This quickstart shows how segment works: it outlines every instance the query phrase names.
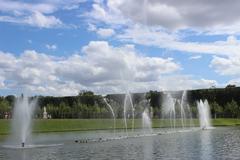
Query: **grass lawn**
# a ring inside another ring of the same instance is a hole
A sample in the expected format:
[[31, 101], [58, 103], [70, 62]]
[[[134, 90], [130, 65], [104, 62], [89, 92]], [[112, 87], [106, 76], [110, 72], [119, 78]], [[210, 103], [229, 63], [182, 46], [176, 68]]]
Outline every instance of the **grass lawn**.
[[[50, 120], [34, 120], [33, 123], [33, 132], [55, 132], [74, 131], [94, 130], [109, 129], [113, 129], [113, 120], [111, 119], [52, 119]], [[213, 126], [233, 126], [240, 125], [240, 119], [213, 119], [212, 122]], [[0, 135], [5, 135], [10, 133], [11, 124], [11, 120], [5, 120], [1, 119], [0, 122]], [[171, 125], [170, 124], [169, 120], [164, 120], [154, 119], [153, 118], [152, 123], [153, 128], [165, 127], [169, 127]], [[117, 119], [116, 122], [116, 128], [120, 129], [124, 128], [124, 121], [121, 119]], [[141, 128], [141, 119], [136, 119], [134, 123], [135, 128]], [[194, 126], [199, 126], [199, 123], [197, 119], [193, 119]], [[176, 127], [181, 125], [181, 120], [176, 120]], [[128, 120], [128, 128], [131, 128], [132, 124], [131, 125], [131, 120]], [[186, 123], [188, 124], [191, 122], [187, 121]]]

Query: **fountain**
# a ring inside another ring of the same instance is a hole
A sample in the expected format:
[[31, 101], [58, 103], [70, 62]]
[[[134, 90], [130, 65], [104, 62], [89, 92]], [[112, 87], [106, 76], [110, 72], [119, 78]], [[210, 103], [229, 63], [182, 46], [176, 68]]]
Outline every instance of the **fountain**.
[[[190, 107], [188, 103], [187, 96], [187, 92], [185, 89], [182, 93], [181, 102], [180, 104], [181, 118], [182, 127], [184, 128], [185, 127], [194, 127], [193, 119], [192, 116], [192, 112]], [[187, 119], [189, 122], [189, 124], [187, 124]]]
[[[162, 115], [163, 119], [169, 119], [171, 128], [173, 128], [175, 129], [177, 123], [177, 126], [180, 127], [184, 128], [187, 127], [193, 127], [192, 113], [190, 107], [187, 102], [187, 91], [183, 91], [181, 95], [181, 98], [177, 93], [174, 98], [171, 94], [172, 93], [165, 93], [167, 94], [163, 97], [162, 110]], [[178, 121], [176, 120], [181, 121], [178, 123], [176, 122]], [[179, 98], [175, 98], [175, 97], [177, 97]], [[186, 122], [190, 121], [189, 122], [189, 123]]]
[[11, 144], [9, 144], [1, 146], [5, 148], [18, 149], [22, 149], [48, 147], [53, 147], [60, 146], [63, 144], [43, 144], [33, 145], [30, 140], [31, 140], [31, 135], [32, 131], [31, 127], [32, 123], [32, 117], [33, 117], [37, 102], [37, 98], [30, 98], [22, 95], [21, 96], [17, 98], [14, 107], [13, 113], [12, 130], [12, 134], [10, 142], [7, 142]]
[[184, 108], [186, 101], [186, 91], [183, 91], [180, 104], [181, 119], [181, 124], [184, 129], [186, 121], [185, 108]]
[[144, 133], [146, 134], [146, 132], [151, 133], [152, 131], [152, 124], [150, 116], [150, 113], [148, 108], [145, 108], [143, 113], [142, 114], [142, 128]]
[[188, 103], [186, 106], [186, 114], [189, 116], [187, 117], [189, 120], [189, 127], [195, 127], [192, 116], [192, 112], [190, 107]]
[[197, 102], [197, 105], [199, 116], [200, 125], [201, 129], [208, 129], [212, 128], [210, 120], [211, 118], [210, 112], [210, 108], [207, 100], [204, 100], [204, 102], [201, 100]]
[[113, 122], [114, 132], [115, 135], [116, 123], [116, 119], [115, 114], [111, 105], [107, 102], [106, 98], [103, 98], [104, 101], [110, 110], [113, 118]]
[[169, 118], [170, 122], [171, 128], [175, 128], [176, 122], [176, 114], [175, 107], [176, 99], [173, 98], [169, 92], [164, 99], [163, 104], [163, 106], [162, 111], [163, 109], [162, 115], [163, 113], [162, 117], [165, 118]]
[[124, 114], [123, 112], [124, 116], [124, 122], [127, 135], [128, 133], [128, 129], [127, 120], [129, 117], [129, 115], [127, 113], [129, 109], [130, 109], [132, 113], [131, 117], [132, 115], [132, 133], [134, 130], [134, 114], [135, 116], [134, 109], [135, 111], [133, 104], [131, 94], [128, 92], [127, 92], [124, 99]]
[[28, 142], [30, 137], [31, 137], [31, 126], [32, 118], [35, 108], [37, 101], [37, 99], [35, 99], [29, 100], [31, 99], [22, 95], [18, 98], [17, 98], [14, 109], [13, 114], [13, 125], [12, 123], [13, 128], [12, 128], [15, 139], [13, 140], [15, 140], [17, 144], [21, 144], [21, 147], [25, 147]]

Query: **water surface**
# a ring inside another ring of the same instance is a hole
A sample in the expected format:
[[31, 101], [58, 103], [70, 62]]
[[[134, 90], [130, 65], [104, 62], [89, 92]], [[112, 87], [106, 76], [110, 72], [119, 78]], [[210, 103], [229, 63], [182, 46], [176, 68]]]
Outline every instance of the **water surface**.
[[[33, 139], [33, 143], [38, 144], [57, 144], [62, 143], [62, 146], [46, 147], [27, 149], [9, 149], [0, 147], [0, 160], [55, 160], [71, 160], [88, 159], [97, 160], [95, 159], [104, 160], [108, 159], [121, 160], [125, 160], [129, 159], [134, 160], [143, 160], [162, 159], [166, 160], [171, 159], [175, 160], [186, 159], [202, 160], [219, 159], [239, 159], [240, 155], [240, 128], [236, 128], [227, 127], [225, 128], [216, 128], [212, 130], [196, 130], [183, 132], [171, 133], [166, 130], [155, 130], [155, 132], [160, 132], [165, 134], [153, 136], [149, 136], [137, 138], [124, 138], [120, 140], [114, 140], [105, 142], [75, 143], [74, 140], [84, 139], [88, 138], [97, 139], [100, 137], [105, 138], [109, 138], [113, 137], [113, 133], [104, 131], [92, 132], [82, 132], [60, 133], [42, 134], [34, 135]], [[120, 133], [115, 136], [126, 136], [126, 133]], [[129, 136], [140, 134], [140, 132], [133, 134], [129, 133]], [[1, 146], [6, 143], [2, 139]]]

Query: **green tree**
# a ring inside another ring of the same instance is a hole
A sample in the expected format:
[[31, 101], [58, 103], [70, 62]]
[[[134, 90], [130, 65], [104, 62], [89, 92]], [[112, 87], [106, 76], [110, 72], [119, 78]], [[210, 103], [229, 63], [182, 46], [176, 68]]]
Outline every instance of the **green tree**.
[[95, 102], [96, 97], [93, 92], [89, 91], [84, 91], [80, 92], [78, 96], [80, 97], [80, 101], [84, 104], [86, 104], [88, 106], [92, 106], [96, 103]]
[[11, 111], [11, 107], [8, 102], [9, 101], [7, 101], [3, 98], [1, 98], [0, 101], [0, 118], [4, 118], [6, 112], [10, 113]]
[[210, 108], [211, 106], [211, 112], [214, 118], [215, 118], [219, 117], [217, 116], [220, 115], [224, 112], [223, 111], [222, 105], [221, 107], [215, 100], [212, 104], [211, 102]]
[[234, 84], [229, 84], [225, 87], [228, 88], [235, 88], [237, 86]]
[[146, 96], [146, 98], [150, 100], [150, 103], [151, 107], [156, 108], [160, 106], [161, 102], [160, 101], [161, 97], [159, 92], [155, 91], [149, 91]]
[[225, 112], [231, 116], [233, 118], [237, 118], [239, 115], [239, 111], [240, 113], [239, 108], [236, 102], [237, 101], [232, 100], [230, 103], [228, 102], [225, 107]]

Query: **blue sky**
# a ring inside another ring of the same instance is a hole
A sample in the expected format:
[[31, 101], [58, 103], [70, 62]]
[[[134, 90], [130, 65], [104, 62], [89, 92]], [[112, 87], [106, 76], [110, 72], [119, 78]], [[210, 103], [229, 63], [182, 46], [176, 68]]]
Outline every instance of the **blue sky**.
[[224, 87], [228, 84], [240, 85], [240, 44], [239, 40], [240, 26], [240, 15], [236, 12], [239, 10], [240, 2], [236, 0], [210, 1], [194, 1], [187, 0], [180, 3], [176, 0], [169, 1], [163, 0], [94, 0], [90, 1], [82, 0], [67, 0], [19, 1], [0, 0], [0, 95], [25, 93], [33, 95], [51, 95], [58, 96], [75, 95], [81, 90], [91, 90], [100, 94], [126, 92], [141, 92], [151, 90], [172, 90], [217, 87]]

